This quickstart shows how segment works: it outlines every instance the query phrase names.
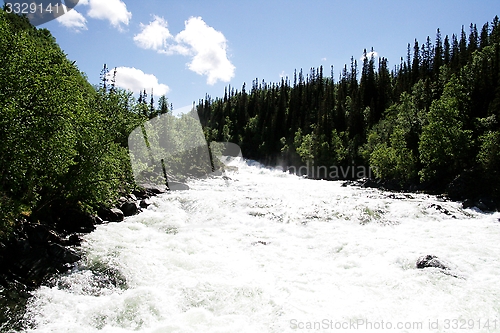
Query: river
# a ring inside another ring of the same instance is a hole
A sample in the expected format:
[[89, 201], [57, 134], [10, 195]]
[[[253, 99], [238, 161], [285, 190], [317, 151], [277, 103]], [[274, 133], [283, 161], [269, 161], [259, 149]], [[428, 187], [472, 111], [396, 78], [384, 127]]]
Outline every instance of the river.
[[[50, 285], [39, 288], [29, 300], [25, 317], [29, 332], [218, 332], [328, 332], [341, 331], [448, 332], [468, 328], [468, 332], [500, 332], [500, 213], [486, 214], [476, 209], [462, 209], [461, 204], [422, 194], [393, 193], [357, 187], [342, 187], [343, 182], [310, 180], [261, 167], [255, 163], [234, 161], [239, 170], [228, 173], [230, 179], [216, 178], [190, 181], [191, 190], [167, 193], [151, 199], [152, 205], [138, 215], [126, 218], [124, 222], [101, 225], [93, 233], [85, 235], [81, 250], [85, 257], [72, 272], [55, 278]], [[436, 255], [450, 266], [449, 272], [434, 268], [417, 269], [415, 263], [421, 255]]]

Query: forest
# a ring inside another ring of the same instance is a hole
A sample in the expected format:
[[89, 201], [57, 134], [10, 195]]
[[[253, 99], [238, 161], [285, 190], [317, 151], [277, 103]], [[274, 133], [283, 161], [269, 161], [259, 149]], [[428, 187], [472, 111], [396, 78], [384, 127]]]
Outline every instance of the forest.
[[[250, 88], [244, 83], [240, 90], [227, 87], [222, 98], [213, 98], [207, 95], [198, 102], [197, 109], [208, 141], [229, 141], [239, 144], [246, 158], [257, 160], [271, 166], [279, 166], [290, 171], [297, 170], [297, 166], [308, 165], [310, 170], [317, 166], [368, 166], [379, 181], [392, 182], [394, 188], [431, 190], [447, 194], [455, 200], [483, 196], [500, 197], [500, 142], [500, 23], [497, 15], [491, 23], [487, 22], [480, 29], [474, 24], [451, 36], [442, 36], [438, 28], [434, 40], [429, 37], [422, 43], [415, 39], [413, 44], [409, 43], [404, 57], [390, 69], [387, 58], [374, 58], [365, 48], [362, 63], [353, 58], [343, 69], [336, 81], [332, 68], [326, 73], [324, 67], [312, 68], [306, 74], [301, 70], [295, 71], [292, 78], [282, 78], [280, 82], [269, 83], [255, 79]], [[322, 168], [322, 172], [309, 176], [314, 178], [333, 179], [343, 178]], [[353, 178], [350, 173], [345, 178]]]
[[[335, 80], [332, 67], [327, 74], [322, 67], [296, 71], [293, 76], [274, 83], [254, 80], [251, 87], [242, 86], [241, 91], [227, 86], [223, 97], [213, 98], [207, 95], [196, 106], [207, 142], [232, 142], [240, 145], [244, 157], [284, 168], [303, 166], [370, 166], [376, 179], [396, 183], [406, 189], [438, 190], [456, 200], [487, 195], [498, 200], [500, 195], [500, 22], [496, 16], [491, 23], [485, 23], [480, 30], [473, 24], [456, 35], [442, 37], [438, 29], [434, 41], [429, 36], [424, 43], [408, 44], [407, 56], [391, 69], [386, 58], [375, 58], [366, 50], [361, 64], [354, 57]], [[120, 89], [115, 85], [113, 71], [104, 65], [99, 86], [92, 86], [73, 61], [68, 59], [48, 30], [34, 28], [26, 18], [0, 11], [0, 157], [0, 238], [4, 238], [24, 220], [43, 221], [63, 206], [94, 214], [100, 206], [111, 206], [119, 196], [136, 188], [128, 148], [128, 135], [149, 120], [170, 112], [168, 101], [165, 95], [156, 100], [144, 90], [136, 100], [131, 92]], [[327, 179], [352, 178], [351, 173], [342, 177], [325, 172], [308, 176]]]
[[128, 151], [128, 137], [133, 129], [159, 114], [168, 112], [168, 102], [165, 96], [160, 97], [156, 106], [145, 92], [136, 100], [131, 92], [119, 89], [115, 86], [112, 72], [104, 65], [100, 86], [92, 86], [74, 63], [68, 59], [48, 30], [34, 28], [26, 18], [0, 10], [0, 116], [0, 240], [9, 236], [12, 231], [27, 219], [34, 223], [41, 221], [47, 222], [54, 213], [62, 208], [69, 208], [93, 214], [99, 206], [111, 206], [121, 193], [126, 193], [135, 187]]

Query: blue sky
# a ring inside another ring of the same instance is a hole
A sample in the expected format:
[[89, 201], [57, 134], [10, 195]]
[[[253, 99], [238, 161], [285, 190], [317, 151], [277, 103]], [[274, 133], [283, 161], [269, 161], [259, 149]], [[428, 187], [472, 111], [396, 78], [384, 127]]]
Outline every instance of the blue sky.
[[312, 67], [324, 66], [327, 74], [333, 64], [336, 80], [344, 64], [349, 63], [352, 56], [359, 60], [364, 49], [374, 49], [378, 55], [388, 58], [391, 68], [400, 62], [400, 57], [405, 57], [408, 42], [412, 47], [415, 37], [422, 43], [429, 35], [434, 43], [437, 27], [443, 35], [459, 34], [463, 24], [468, 32], [470, 23], [476, 23], [479, 30], [486, 21], [491, 22], [496, 14], [500, 16], [500, 0], [466, 1], [462, 0], [380, 1], [288, 0], [216, 1], [180, 0], [176, 1], [154, 0], [81, 0], [75, 9], [55, 20], [40, 26], [49, 29], [70, 60], [75, 60], [80, 70], [85, 73], [91, 83], [97, 84], [103, 64], [118, 68], [118, 85], [136, 92], [141, 88], [154, 89], [155, 96], [165, 93], [177, 112], [209, 94], [213, 97], [222, 97], [226, 86], [230, 85], [239, 90], [245, 81], [248, 88], [255, 78], [277, 83], [282, 75], [292, 77], [294, 69], [303, 68], [306, 73]]

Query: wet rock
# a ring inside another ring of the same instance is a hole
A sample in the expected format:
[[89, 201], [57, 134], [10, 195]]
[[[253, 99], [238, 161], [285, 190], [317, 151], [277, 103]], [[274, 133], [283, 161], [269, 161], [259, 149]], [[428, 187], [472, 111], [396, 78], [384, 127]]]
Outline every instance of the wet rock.
[[432, 255], [426, 255], [418, 258], [416, 263], [416, 267], [419, 269], [427, 268], [430, 267], [437, 268], [445, 270], [450, 270], [450, 267], [436, 256]]
[[151, 203], [148, 200], [144, 199], [142, 200], [141, 200], [139, 204], [140, 208], [146, 209]]
[[270, 243], [271, 242], [261, 241], [255, 241], [257, 242], [252, 242], [251, 245], [269, 245]]
[[467, 199], [463, 201], [462, 206], [464, 209], [467, 208], [477, 207], [479, 209], [484, 212], [490, 212], [495, 211], [498, 209], [498, 205], [492, 198], [488, 197], [482, 197], [476, 200], [468, 199]]
[[431, 208], [433, 208], [440, 212], [444, 214], [453, 217], [451, 218], [455, 218], [457, 217], [450, 212], [450, 211], [438, 204], [432, 204], [428, 207]]
[[83, 239], [79, 236], [75, 234], [71, 234], [73, 235], [70, 235], [66, 243], [66, 245], [73, 246], [77, 246], [81, 244], [82, 240]]
[[361, 187], [366, 188], [380, 188], [382, 186], [381, 182], [377, 181], [373, 179], [366, 179], [361, 185]]
[[48, 249], [48, 253], [50, 257], [54, 260], [64, 264], [72, 263], [76, 262], [82, 258], [74, 251], [61, 245], [57, 244], [50, 244]]
[[139, 212], [139, 208], [136, 202], [131, 200], [128, 200], [119, 206], [119, 208], [123, 213], [124, 216], [130, 216], [135, 215]]
[[145, 190], [147, 189], [136, 189], [138, 190], [133, 190], [132, 193], [137, 199], [138, 200], [142, 200], [150, 198], [151, 195]]
[[493, 199], [488, 197], [482, 197], [476, 202], [475, 206], [480, 209], [480, 210], [489, 212], [494, 211], [496, 210], [497, 206]]
[[31, 244], [45, 244], [49, 242], [57, 243], [63, 245], [64, 241], [60, 236], [56, 234], [56, 232], [43, 225], [37, 224], [25, 224], [24, 227], [24, 231]]
[[178, 182], [175, 182], [171, 181], [173, 182], [168, 182], [168, 186], [171, 191], [185, 190], [189, 190], [189, 186], [186, 184]]
[[475, 204], [473, 200], [471, 199], [467, 199], [462, 202], [462, 208], [466, 209], [467, 208], [471, 208], [475, 206]]
[[102, 218], [98, 216], [94, 216], [93, 219], [94, 217], [94, 221], [95, 225], [103, 224], [104, 222]]
[[167, 189], [165, 185], [146, 184], [143, 186], [146, 192], [151, 196], [152, 196], [164, 193], [168, 190]]
[[56, 230], [63, 233], [73, 233], [77, 232], [84, 233], [89, 233], [95, 230], [95, 219], [92, 215], [73, 208], [62, 208], [58, 211], [54, 212], [55, 216], [56, 224]]
[[103, 207], [98, 210], [98, 216], [103, 219], [102, 220], [110, 222], [119, 222], [123, 221], [124, 217], [123, 213], [120, 209], [116, 208], [105, 208]]

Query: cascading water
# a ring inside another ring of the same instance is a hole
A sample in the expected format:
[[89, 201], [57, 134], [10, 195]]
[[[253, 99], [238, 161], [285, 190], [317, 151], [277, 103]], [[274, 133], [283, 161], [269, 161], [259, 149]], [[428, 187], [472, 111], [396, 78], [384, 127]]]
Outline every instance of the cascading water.
[[[391, 193], [355, 187], [342, 187], [342, 183], [310, 180], [236, 161], [238, 172], [229, 173], [230, 181], [219, 177], [189, 182], [191, 190], [169, 193], [153, 198], [151, 206], [145, 211], [122, 222], [102, 225], [94, 232], [85, 236], [81, 250], [86, 255], [75, 270], [54, 280], [51, 285], [39, 288], [29, 302], [26, 317], [28, 332], [252, 332], [331, 332], [340, 330], [414, 332], [450, 332], [466, 328], [471, 332], [500, 331], [500, 213], [485, 214], [477, 210], [463, 209], [459, 203], [444, 201], [430, 195]], [[416, 259], [427, 254], [435, 255], [450, 264], [447, 272], [437, 268], [416, 269]]]

